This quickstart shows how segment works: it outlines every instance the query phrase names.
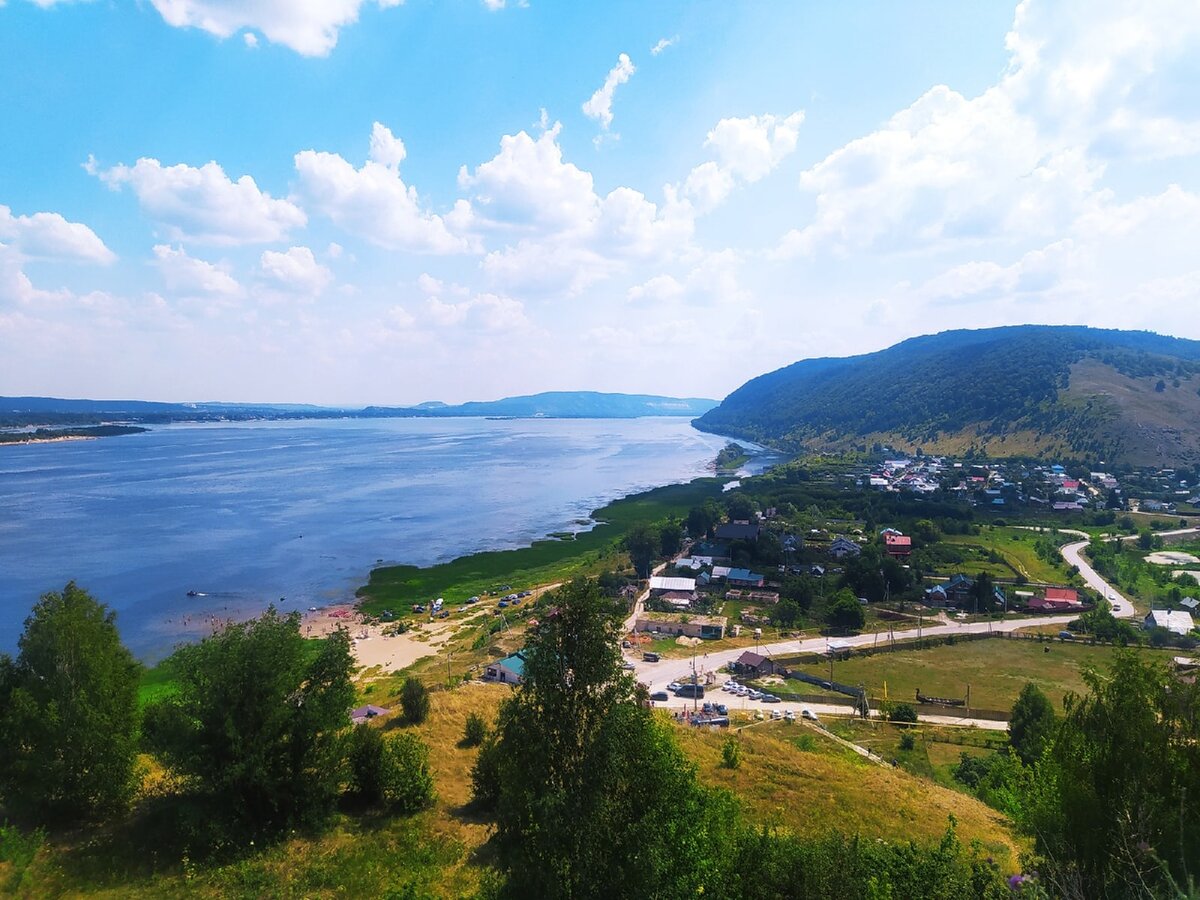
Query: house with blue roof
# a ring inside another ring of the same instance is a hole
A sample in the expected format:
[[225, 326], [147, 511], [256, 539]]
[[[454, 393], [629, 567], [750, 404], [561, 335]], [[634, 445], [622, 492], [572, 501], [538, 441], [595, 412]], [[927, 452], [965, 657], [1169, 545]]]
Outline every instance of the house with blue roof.
[[485, 667], [484, 680], [513, 684], [523, 683], [525, 659], [523, 653], [519, 652], [489, 664]]
[[744, 587], [762, 587], [766, 578], [762, 575], [743, 568], [731, 568], [726, 577], [727, 584], [731, 586]]

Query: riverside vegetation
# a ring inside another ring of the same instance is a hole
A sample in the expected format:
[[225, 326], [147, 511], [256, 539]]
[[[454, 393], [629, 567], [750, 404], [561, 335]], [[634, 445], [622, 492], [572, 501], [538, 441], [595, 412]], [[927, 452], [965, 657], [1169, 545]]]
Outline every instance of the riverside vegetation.
[[[1014, 711], [1013, 751], [962, 769], [963, 781], [1030, 836], [1032, 852], [1016, 876], [964, 841], [950, 819], [940, 840], [868, 839], [849, 831], [820, 833], [751, 818], [738, 796], [791, 751], [768, 732], [735, 736], [734, 768], [723, 740], [676, 730], [644, 703], [643, 691], [621, 668], [617, 639], [622, 609], [592, 581], [576, 580], [541, 602], [540, 624], [526, 635], [526, 682], [493, 709], [494, 726], [468, 719], [480, 706], [443, 720], [444, 712], [497, 690], [465, 686], [412, 706], [428, 723], [395, 722], [351, 728], [345, 712], [356, 696], [345, 633], [315, 642], [301, 640], [296, 619], [272, 612], [183, 649], [143, 710], [138, 701], [139, 668], [121, 646], [108, 610], [74, 585], [42, 599], [28, 621], [16, 658], [0, 665], [0, 798], [12, 822], [0, 829], [0, 889], [25, 897], [67, 892], [115, 896], [315, 896], [347, 891], [391, 896], [712, 897], [1146, 897], [1195, 895], [1188, 878], [1200, 855], [1200, 815], [1185, 799], [1200, 788], [1196, 689], [1169, 678], [1158, 664], [1118, 655], [1111, 672], [1088, 675], [1088, 694], [1070, 696], [1060, 717], [1030, 689]], [[873, 780], [876, 802], [905, 787], [882, 769], [860, 767], [859, 779]], [[430, 818], [437, 784], [453, 796], [449, 819]], [[105, 772], [105, 777], [73, 782], [52, 777], [55, 772]], [[483, 845], [468, 857], [461, 842], [469, 834]], [[470, 778], [453, 779], [453, 766], [470, 767]], [[825, 771], [815, 757], [806, 769]], [[811, 734], [794, 740], [811, 748]]]

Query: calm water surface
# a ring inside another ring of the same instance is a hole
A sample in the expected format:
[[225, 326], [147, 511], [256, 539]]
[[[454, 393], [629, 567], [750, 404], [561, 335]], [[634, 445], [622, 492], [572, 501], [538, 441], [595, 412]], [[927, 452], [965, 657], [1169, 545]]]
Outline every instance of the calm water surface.
[[[572, 420], [396, 419], [159, 426], [145, 434], [95, 440], [0, 447], [0, 650], [11, 651], [30, 608], [40, 594], [73, 579], [118, 611], [118, 623], [131, 649], [152, 660], [183, 638], [207, 633], [210, 616], [245, 616], [284, 596], [283, 609], [300, 608], [351, 598], [377, 561], [431, 564], [478, 550], [516, 547], [562, 529], [610, 500], [632, 492], [702, 475], [725, 439], [700, 433], [680, 419]], [[207, 596], [188, 598], [189, 589]]]

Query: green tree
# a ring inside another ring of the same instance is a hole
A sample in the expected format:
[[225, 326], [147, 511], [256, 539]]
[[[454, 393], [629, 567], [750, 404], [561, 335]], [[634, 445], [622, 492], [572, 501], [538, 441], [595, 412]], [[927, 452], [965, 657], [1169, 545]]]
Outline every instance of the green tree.
[[797, 601], [784, 597], [771, 609], [770, 618], [773, 623], [784, 628], [791, 628], [803, 618], [803, 610]]
[[115, 625], [115, 613], [71, 581], [62, 591], [43, 594], [26, 621], [15, 660], [0, 655], [0, 795], [11, 812], [39, 823], [54, 824], [99, 816], [125, 807], [134, 793], [136, 772], [137, 690], [141, 667], [122, 644]]
[[662, 557], [670, 557], [679, 552], [682, 545], [682, 535], [680, 523], [673, 519], [671, 519], [661, 525], [659, 541], [659, 550]]
[[753, 500], [739, 490], [731, 493], [726, 501], [726, 512], [731, 520], [741, 520], [754, 521], [757, 517], [757, 508]]
[[481, 745], [487, 736], [488, 729], [485, 720], [478, 713], [470, 713], [467, 717], [464, 729], [464, 735], [460, 743], [464, 747], [473, 747]]
[[252, 829], [319, 823], [331, 811], [341, 791], [347, 751], [348, 711], [355, 699], [351, 676], [354, 668], [348, 634], [342, 629], [319, 643], [315, 656], [299, 631], [300, 613], [280, 616], [273, 607], [258, 619], [232, 625], [195, 645], [183, 647], [171, 658], [180, 684], [176, 694], [147, 708], [145, 728], [149, 745], [172, 770], [188, 778], [195, 789], [230, 817]]
[[425, 722], [430, 709], [430, 699], [428, 690], [418, 678], [410, 676], [405, 681], [401, 691], [400, 701], [405, 720], [412, 724], [419, 724]]
[[635, 683], [619, 666], [620, 608], [605, 599], [591, 582], [575, 581], [556, 592], [552, 609], [526, 644], [525, 682], [501, 707], [494, 750], [485, 743], [474, 773], [478, 802], [494, 798], [498, 860], [507, 875], [506, 894], [555, 898], [692, 896], [719, 877], [736, 812], [729, 796], [698, 786], [693, 766], [676, 746], [671, 729], [638, 701]]
[[739, 768], [740, 764], [740, 745], [737, 739], [732, 736], [728, 736], [725, 740], [722, 746], [722, 760], [721, 764], [722, 768], [733, 769]]
[[1021, 691], [1012, 709], [1009, 728], [1009, 742], [1024, 763], [1031, 764], [1041, 757], [1044, 749], [1052, 742], [1057, 723], [1057, 719], [1052, 704], [1046, 695], [1032, 683], [1027, 683]]
[[649, 577], [652, 564], [660, 548], [661, 542], [660, 534], [646, 523], [640, 523], [633, 526], [625, 537], [625, 544], [632, 563], [640, 577]]
[[350, 743], [350, 794], [367, 805], [384, 806], [399, 813], [414, 813], [431, 805], [436, 797], [428, 762], [429, 751], [427, 746], [413, 733], [404, 733], [388, 738], [378, 729], [364, 723], [354, 729]]
[[829, 625], [836, 629], [844, 631], [859, 631], [865, 626], [866, 615], [861, 603], [850, 593], [842, 590], [834, 599], [828, 607], [826, 618]]
[[1194, 875], [1200, 858], [1200, 806], [1192, 800], [1200, 795], [1200, 697], [1195, 686], [1176, 680], [1162, 664], [1128, 651], [1117, 651], [1109, 672], [1084, 671], [1089, 694], [1068, 697], [1052, 751], [1043, 756], [1037, 766], [1024, 823], [1035, 837], [1040, 869], [1063, 896], [1075, 897], [1184, 896], [1174, 884], [1186, 884], [1188, 871]]
[[921, 519], [916, 522], [913, 527], [913, 536], [920, 544], [925, 545], [934, 543], [941, 538], [941, 532], [935, 523], [929, 519]]

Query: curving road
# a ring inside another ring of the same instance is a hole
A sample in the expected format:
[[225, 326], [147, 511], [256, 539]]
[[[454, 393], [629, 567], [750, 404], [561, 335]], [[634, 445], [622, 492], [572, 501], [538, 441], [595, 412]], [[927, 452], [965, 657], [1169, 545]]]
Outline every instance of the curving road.
[[[683, 680], [695, 672], [699, 677], [715, 671], [737, 659], [748, 647], [705, 653], [702, 646], [697, 646], [694, 658], [666, 659], [654, 664], [630, 656], [636, 677], [654, 692], [664, 690], [669, 683]], [[954, 623], [893, 632], [897, 639], [991, 632], [1009, 632], [1035, 625], [1064, 625], [1074, 620], [1076, 615], [1030, 617], [994, 622]], [[1086, 539], [1062, 547], [1061, 552], [1068, 565], [1076, 566], [1087, 585], [1110, 601], [1114, 616], [1128, 618], [1136, 615], [1133, 604], [1094, 570], [1081, 555], [1090, 542], [1090, 536], [1083, 532], [1063, 528], [1064, 533], [1074, 534]], [[762, 644], [756, 651], [766, 655], [825, 652], [830, 639], [819, 637]], [[877, 643], [878, 636], [872, 633], [837, 639], [853, 648]], [[673, 708], [687, 708], [692, 702], [673, 697], [663, 705]], [[1200, 527], [1159, 533], [1164, 536], [1200, 533]], [[1135, 540], [1137, 535], [1119, 538], [1111, 537], [1107, 540]], [[836, 712], [837, 706], [817, 711]], [[719, 697], [726, 698], [726, 694], [719, 692]]]

